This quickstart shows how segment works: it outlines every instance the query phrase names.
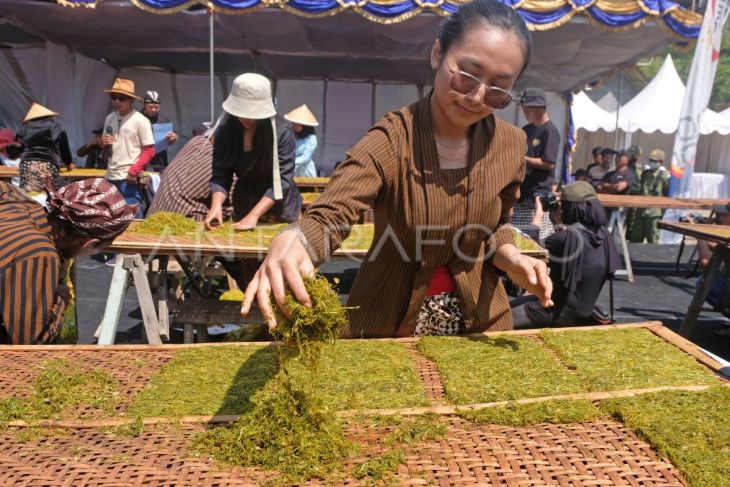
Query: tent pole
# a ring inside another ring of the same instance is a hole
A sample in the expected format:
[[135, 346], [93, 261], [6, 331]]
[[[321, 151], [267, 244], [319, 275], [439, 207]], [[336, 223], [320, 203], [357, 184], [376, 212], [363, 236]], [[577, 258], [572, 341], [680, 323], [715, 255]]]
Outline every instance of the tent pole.
[[614, 151], [617, 147], [618, 143], [619, 117], [621, 106], [621, 97], [623, 82], [624, 75], [624, 71], [621, 69], [619, 80], [619, 87], [617, 97], [617, 101], [616, 120], [615, 124], [614, 145]]
[[214, 64], [214, 11], [209, 8], [209, 55], [210, 99], [210, 117], [209, 119], [212, 124], [215, 119], [214, 94], [215, 69]]

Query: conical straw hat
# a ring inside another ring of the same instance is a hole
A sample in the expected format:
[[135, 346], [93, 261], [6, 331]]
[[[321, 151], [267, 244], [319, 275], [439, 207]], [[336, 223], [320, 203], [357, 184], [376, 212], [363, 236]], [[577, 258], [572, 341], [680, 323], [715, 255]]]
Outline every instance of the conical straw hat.
[[315, 127], [319, 125], [315, 117], [308, 107], [304, 104], [285, 115], [284, 118], [290, 122], [302, 125]]
[[54, 112], [47, 108], [39, 104], [34, 102], [31, 106], [25, 117], [22, 122], [23, 123], [36, 119], [51, 116], [57, 116], [59, 113]]

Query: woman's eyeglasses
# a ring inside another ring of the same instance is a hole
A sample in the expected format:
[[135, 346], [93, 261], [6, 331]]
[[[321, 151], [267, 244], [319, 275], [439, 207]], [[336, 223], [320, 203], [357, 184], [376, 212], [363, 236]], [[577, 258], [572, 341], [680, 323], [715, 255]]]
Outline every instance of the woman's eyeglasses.
[[508, 91], [498, 87], [484, 83], [478, 78], [464, 71], [451, 68], [447, 62], [445, 63], [451, 75], [450, 88], [462, 95], [467, 95], [473, 92], [481, 86], [485, 86], [486, 88], [484, 95], [483, 103], [492, 109], [499, 110], [506, 108], [510, 103], [516, 100], [514, 96]]
[[127, 96], [114, 94], [110, 94], [110, 99], [113, 101], [126, 101], [131, 99], [131, 98]]

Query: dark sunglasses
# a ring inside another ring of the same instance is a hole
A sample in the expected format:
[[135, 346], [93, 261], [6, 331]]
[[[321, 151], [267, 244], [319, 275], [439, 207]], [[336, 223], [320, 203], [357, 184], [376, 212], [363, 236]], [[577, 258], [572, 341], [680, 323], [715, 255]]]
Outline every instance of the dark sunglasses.
[[484, 83], [478, 78], [464, 71], [451, 68], [447, 62], [444, 62], [452, 76], [450, 83], [450, 88], [462, 95], [467, 95], [473, 92], [481, 86], [485, 86], [486, 88], [483, 101], [484, 105], [496, 110], [500, 110], [505, 108], [512, 102], [517, 99], [508, 91], [498, 87]]
[[129, 97], [124, 95], [110, 94], [110, 96], [111, 100], [116, 101], [124, 101], [131, 100], [131, 97]]

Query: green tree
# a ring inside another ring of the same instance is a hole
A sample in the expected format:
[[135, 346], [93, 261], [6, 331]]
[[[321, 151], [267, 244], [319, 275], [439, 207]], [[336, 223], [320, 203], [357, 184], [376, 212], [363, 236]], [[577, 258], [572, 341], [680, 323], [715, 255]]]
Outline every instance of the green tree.
[[[694, 54], [695, 44], [693, 43], [688, 50], [681, 50], [671, 46], [667, 48], [653, 58], [640, 61], [638, 68], [639, 72], [646, 78], [647, 82], [653, 78], [660, 68], [667, 54], [671, 54], [680, 77], [686, 85], [691, 66], [692, 60]], [[725, 32], [723, 38], [721, 48], [721, 55], [710, 101], [710, 107], [717, 110], [723, 109], [730, 105], [730, 33]]]

